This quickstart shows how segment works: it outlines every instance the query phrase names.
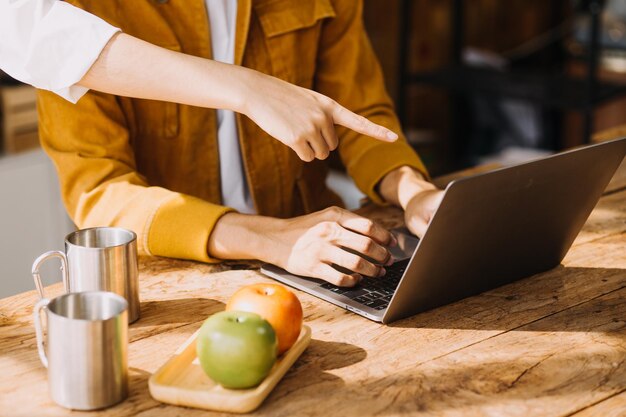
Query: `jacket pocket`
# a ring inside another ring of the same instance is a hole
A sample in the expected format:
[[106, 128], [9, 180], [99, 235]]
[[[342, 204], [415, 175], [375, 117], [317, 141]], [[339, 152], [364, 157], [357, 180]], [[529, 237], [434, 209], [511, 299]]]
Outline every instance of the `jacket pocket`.
[[330, 0], [262, 0], [254, 3], [254, 10], [257, 16], [264, 34], [267, 51], [271, 61], [273, 75], [290, 82], [310, 88], [315, 71], [318, 45], [323, 19], [335, 18], [335, 12]]
[[255, 9], [258, 14], [261, 25], [266, 36], [270, 38], [281, 35], [301, 29], [312, 27], [320, 20], [326, 18], [335, 17], [335, 12], [329, 0], [267, 0], [255, 2]]

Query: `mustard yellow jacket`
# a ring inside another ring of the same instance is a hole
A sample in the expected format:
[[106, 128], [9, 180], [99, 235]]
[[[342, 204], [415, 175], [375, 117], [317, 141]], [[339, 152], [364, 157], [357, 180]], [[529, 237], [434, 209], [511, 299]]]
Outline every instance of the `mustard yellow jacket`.
[[[137, 232], [139, 251], [147, 254], [211, 262], [206, 245], [217, 219], [231, 209], [220, 205], [221, 199], [215, 110], [90, 92], [75, 106], [50, 93], [41, 91], [38, 97], [41, 142], [58, 169], [63, 198], [70, 215], [79, 228], [108, 225], [124, 227]], [[236, 32], [235, 63], [266, 73], [329, 96], [348, 108], [399, 133], [400, 127], [384, 87], [380, 68], [362, 25], [362, 0], [239, 0]], [[327, 171], [325, 162], [302, 163], [291, 149], [269, 136], [245, 116], [238, 115], [237, 120], [246, 175], [257, 213], [270, 216], [289, 217], [317, 210], [342, 201], [324, 185]], [[129, 34], [167, 48], [206, 58], [211, 57], [208, 21], [204, 0], [74, 0], [70, 2], [101, 17]], [[374, 187], [384, 175], [403, 164], [426, 172], [420, 160], [403, 139], [391, 144], [380, 142], [345, 129], [338, 129], [340, 156], [358, 187], [375, 201], [380, 201]]]

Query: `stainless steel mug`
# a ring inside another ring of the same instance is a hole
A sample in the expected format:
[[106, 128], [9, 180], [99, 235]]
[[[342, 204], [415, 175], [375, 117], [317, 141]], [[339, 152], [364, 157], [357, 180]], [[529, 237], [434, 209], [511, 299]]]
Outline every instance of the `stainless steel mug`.
[[[37, 303], [33, 312], [39, 355], [44, 366], [48, 368], [48, 378], [51, 397], [58, 404], [67, 408], [79, 410], [91, 410], [103, 408], [113, 405], [125, 399], [128, 391], [128, 369], [127, 360], [128, 338], [128, 303], [124, 298], [111, 292], [96, 291], [65, 294], [51, 300], [43, 298]], [[47, 314], [47, 335], [45, 343], [41, 321], [41, 313], [44, 308]]]
[[45, 253], [35, 260], [32, 268], [32, 272], [36, 287], [41, 298], [45, 297], [39, 271], [41, 264], [52, 258], [57, 258], [61, 259], [64, 286], [66, 293], [88, 291], [111, 291], [124, 297], [129, 302], [128, 315], [130, 324], [140, 318], [140, 307], [138, 291], [138, 274], [136, 236], [134, 232], [122, 228], [104, 227], [97, 227], [73, 232], [65, 237], [65, 253], [60, 251], [51, 251]]

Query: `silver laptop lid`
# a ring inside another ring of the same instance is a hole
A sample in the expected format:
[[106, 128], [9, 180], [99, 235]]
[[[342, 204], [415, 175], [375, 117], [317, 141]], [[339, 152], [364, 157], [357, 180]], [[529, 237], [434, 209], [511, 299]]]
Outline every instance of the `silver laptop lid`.
[[568, 151], [538, 160], [457, 180], [448, 185], [444, 198], [419, 244], [383, 318], [386, 323], [446, 304], [557, 266], [564, 257], [626, 153], [626, 138]]

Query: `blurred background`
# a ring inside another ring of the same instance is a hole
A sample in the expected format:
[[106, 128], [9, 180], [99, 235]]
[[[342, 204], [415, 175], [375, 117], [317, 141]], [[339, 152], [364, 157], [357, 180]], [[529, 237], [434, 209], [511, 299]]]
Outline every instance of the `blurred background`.
[[[364, 22], [383, 69], [388, 90], [395, 103], [409, 141], [423, 158], [433, 177], [476, 165], [504, 165], [517, 163], [576, 146], [626, 135], [626, 2], [622, 0], [404, 0], [365, 0]], [[2, 265], [1, 297], [34, 288], [28, 272], [35, 257], [48, 249], [63, 249], [63, 236], [74, 228], [62, 207], [54, 168], [39, 148], [34, 90], [0, 74], [0, 199], [2, 240], [0, 244], [0, 261]], [[331, 185], [343, 195], [349, 208], [357, 207], [361, 195], [342, 173], [341, 162], [334, 158]]]
[[381, 2], [366, 0], [365, 23], [385, 73], [388, 90], [396, 102], [398, 112], [410, 141], [421, 154], [434, 176], [493, 159], [506, 162], [589, 143], [596, 134], [613, 135], [609, 130], [626, 124], [626, 4], [623, 0], [589, 1], [555, 0], [471, 0], [401, 0]]

